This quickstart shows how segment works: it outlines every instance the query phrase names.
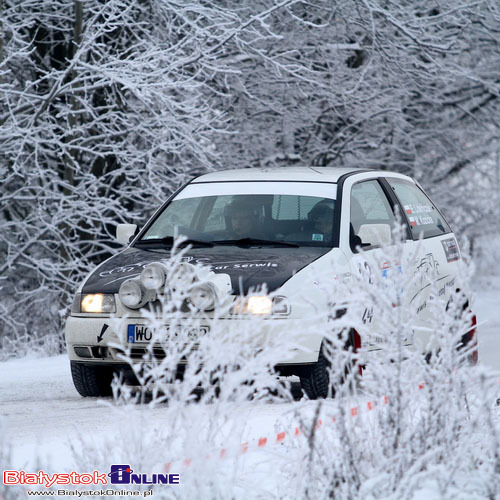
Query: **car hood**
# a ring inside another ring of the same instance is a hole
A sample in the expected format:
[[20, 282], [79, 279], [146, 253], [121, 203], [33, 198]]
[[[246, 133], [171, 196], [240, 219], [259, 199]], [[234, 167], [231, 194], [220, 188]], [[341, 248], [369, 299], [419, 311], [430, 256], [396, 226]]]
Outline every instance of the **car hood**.
[[[276, 290], [297, 272], [330, 250], [325, 247], [301, 247], [297, 248], [285, 247], [244, 248], [233, 246], [216, 246], [212, 248], [192, 248], [182, 257], [185, 262], [207, 266], [215, 273], [224, 273], [230, 276], [234, 294], [246, 294], [251, 289], [257, 288], [265, 284], [269, 292]], [[146, 265], [152, 262], [159, 262], [169, 260], [169, 251], [151, 251], [130, 247], [101, 264], [88, 278], [82, 287], [82, 293], [117, 293], [122, 282], [126, 279], [138, 276]]]

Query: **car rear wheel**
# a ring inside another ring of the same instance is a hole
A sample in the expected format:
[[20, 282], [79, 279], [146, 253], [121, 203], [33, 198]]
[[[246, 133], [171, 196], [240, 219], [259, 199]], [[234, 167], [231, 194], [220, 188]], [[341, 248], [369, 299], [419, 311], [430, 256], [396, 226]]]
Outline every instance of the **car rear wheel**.
[[112, 395], [112, 389], [111, 384], [114, 372], [112, 368], [108, 367], [94, 366], [85, 365], [71, 360], [71, 371], [74, 385], [79, 394], [84, 397], [106, 397]]

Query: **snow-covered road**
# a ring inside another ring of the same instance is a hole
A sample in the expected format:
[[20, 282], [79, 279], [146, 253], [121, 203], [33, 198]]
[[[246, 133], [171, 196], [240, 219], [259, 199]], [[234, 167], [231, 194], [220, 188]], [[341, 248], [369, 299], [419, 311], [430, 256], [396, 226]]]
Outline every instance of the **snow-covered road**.
[[[122, 421], [124, 414], [109, 401], [80, 397], [73, 385], [66, 355], [40, 359], [28, 358], [0, 363], [0, 420], [5, 434], [12, 445], [12, 457], [10, 468], [34, 468], [39, 461], [50, 464], [52, 469], [62, 468], [66, 469], [73, 456], [72, 447], [78, 448], [84, 440], [87, 444], [93, 440], [97, 443], [106, 436], [120, 434], [120, 428], [124, 428], [121, 437], [124, 441], [129, 437]], [[256, 405], [249, 402], [242, 405], [227, 405], [227, 431], [222, 431], [221, 438], [230, 435], [231, 444], [237, 448], [240, 443], [263, 436], [275, 436], [278, 429], [288, 426], [287, 422], [292, 416], [294, 403], [286, 403], [279, 405]], [[156, 408], [136, 406], [132, 409], [133, 421], [143, 421], [145, 431], [149, 432], [168, 424], [167, 406], [161, 405]], [[185, 410], [188, 415], [197, 413], [193, 420], [203, 420], [203, 413], [211, 410], [194, 406]]]

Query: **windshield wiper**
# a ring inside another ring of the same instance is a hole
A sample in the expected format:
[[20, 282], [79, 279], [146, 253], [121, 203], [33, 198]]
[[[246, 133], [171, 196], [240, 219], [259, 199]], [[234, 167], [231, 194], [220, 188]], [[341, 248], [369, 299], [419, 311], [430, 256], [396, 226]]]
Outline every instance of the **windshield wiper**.
[[298, 248], [299, 246], [297, 243], [281, 241], [260, 239], [247, 237], [245, 238], [229, 240], [219, 240], [211, 242], [216, 245], [254, 245], [277, 246], [291, 247]]
[[[175, 240], [173, 236], [168, 236], [163, 238], [155, 238], [139, 240], [136, 244], [142, 245], [153, 244], [159, 244], [168, 246], [172, 246]], [[189, 238], [182, 241], [178, 246], [184, 246], [189, 245], [198, 246], [213, 247], [214, 245], [212, 242], [203, 240], [189, 239]]]

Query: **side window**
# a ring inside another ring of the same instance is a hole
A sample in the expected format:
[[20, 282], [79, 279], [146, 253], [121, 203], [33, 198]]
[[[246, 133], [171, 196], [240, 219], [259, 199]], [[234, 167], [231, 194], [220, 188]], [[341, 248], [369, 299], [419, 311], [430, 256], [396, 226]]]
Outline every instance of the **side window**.
[[408, 219], [414, 239], [422, 238], [427, 238], [451, 232], [451, 229], [443, 217], [430, 200], [418, 186], [408, 181], [396, 179], [387, 178], [388, 183], [392, 187], [402, 206]]
[[393, 210], [386, 196], [377, 180], [370, 180], [355, 184], [352, 188], [350, 202], [351, 207], [350, 212], [350, 246], [354, 253], [359, 247], [364, 248], [374, 248], [391, 243], [391, 231], [395, 221]]

